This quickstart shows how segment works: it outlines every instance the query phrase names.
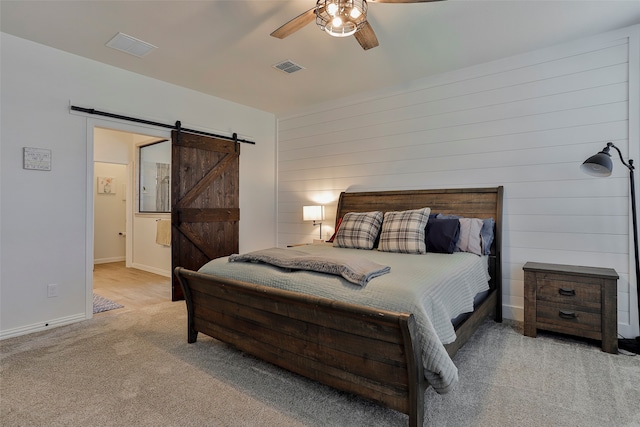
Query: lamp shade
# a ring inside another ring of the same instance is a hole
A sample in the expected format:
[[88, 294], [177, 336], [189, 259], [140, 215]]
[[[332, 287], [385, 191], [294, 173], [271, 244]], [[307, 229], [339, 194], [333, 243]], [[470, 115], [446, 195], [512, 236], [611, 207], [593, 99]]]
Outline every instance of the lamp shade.
[[324, 206], [318, 205], [320, 206], [303, 206], [303, 221], [320, 221], [324, 220]]
[[580, 167], [582, 171], [590, 175], [600, 177], [606, 177], [611, 175], [613, 169], [613, 165], [611, 157], [608, 152], [609, 148], [607, 147], [602, 151], [588, 158]]
[[335, 37], [345, 37], [353, 34], [363, 27], [366, 22], [367, 4], [365, 0], [318, 0], [316, 4], [316, 23], [322, 30]]

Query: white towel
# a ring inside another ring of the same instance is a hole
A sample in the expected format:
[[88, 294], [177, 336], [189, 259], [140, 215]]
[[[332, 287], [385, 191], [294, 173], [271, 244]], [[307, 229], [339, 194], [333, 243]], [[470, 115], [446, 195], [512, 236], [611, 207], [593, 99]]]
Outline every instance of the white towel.
[[171, 220], [156, 220], [157, 227], [156, 236], [156, 243], [160, 245], [167, 246], [171, 245]]

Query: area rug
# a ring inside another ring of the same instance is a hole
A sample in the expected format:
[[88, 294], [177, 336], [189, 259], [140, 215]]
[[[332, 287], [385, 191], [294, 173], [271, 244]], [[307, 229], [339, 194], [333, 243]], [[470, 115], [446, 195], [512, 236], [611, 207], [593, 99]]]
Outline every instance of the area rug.
[[98, 313], [116, 309], [123, 308], [123, 306], [115, 302], [98, 295], [94, 293], [93, 296], [93, 314]]

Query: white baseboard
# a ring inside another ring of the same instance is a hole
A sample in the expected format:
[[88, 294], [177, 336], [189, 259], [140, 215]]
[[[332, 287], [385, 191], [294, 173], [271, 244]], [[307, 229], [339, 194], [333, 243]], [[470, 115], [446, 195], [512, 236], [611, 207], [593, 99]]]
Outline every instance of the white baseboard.
[[134, 268], [152, 273], [162, 276], [167, 277], [172, 277], [171, 271], [169, 270], [164, 270], [157, 268], [145, 265], [134, 263], [130, 267]]
[[524, 322], [524, 311], [523, 307], [514, 306], [508, 305], [503, 305], [503, 318], [513, 320], [520, 322]]
[[125, 256], [121, 256], [123, 257], [112, 257], [108, 258], [94, 259], [94, 264], [101, 264], [117, 262], [122, 262], [126, 260]]
[[16, 337], [46, 330], [86, 320], [85, 313], [81, 313], [60, 318], [48, 321], [7, 330], [0, 331], [0, 340]]

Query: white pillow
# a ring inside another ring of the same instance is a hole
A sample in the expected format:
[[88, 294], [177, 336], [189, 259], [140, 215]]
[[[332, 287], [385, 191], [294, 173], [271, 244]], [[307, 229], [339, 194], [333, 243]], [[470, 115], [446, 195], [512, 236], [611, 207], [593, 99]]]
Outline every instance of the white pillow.
[[460, 224], [460, 233], [456, 251], [469, 252], [482, 256], [481, 230], [484, 222], [478, 218], [459, 218]]

